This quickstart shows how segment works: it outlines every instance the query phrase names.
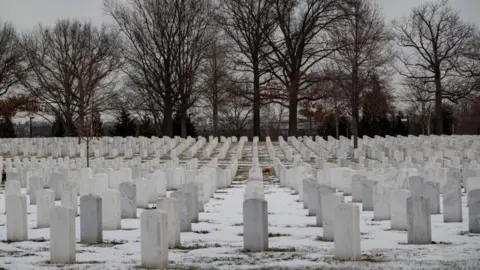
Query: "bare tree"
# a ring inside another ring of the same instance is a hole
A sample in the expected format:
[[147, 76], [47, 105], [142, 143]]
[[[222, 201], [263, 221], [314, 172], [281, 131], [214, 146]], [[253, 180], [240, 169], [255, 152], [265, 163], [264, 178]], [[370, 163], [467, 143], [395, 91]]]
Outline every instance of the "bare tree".
[[163, 134], [167, 136], [173, 136], [173, 115], [176, 109], [181, 115], [183, 124], [186, 125], [186, 112], [196, 99], [194, 94], [197, 72], [200, 64], [203, 59], [203, 52], [206, 48], [209, 29], [210, 5], [208, 0], [170, 0], [166, 1], [142, 0], [129, 0], [125, 1], [113, 0], [103, 0], [109, 13], [125, 37], [127, 45], [124, 55], [127, 64], [124, 70], [137, 91], [146, 98], [146, 103], [157, 120], [162, 119], [163, 123]]
[[24, 56], [21, 50], [17, 44], [18, 40], [14, 27], [9, 23], [2, 23], [0, 20], [0, 97], [5, 94], [6, 94], [9, 89], [16, 84], [17, 84], [20, 78], [24, 73], [24, 67], [22, 63], [24, 59]]
[[198, 86], [199, 73], [201, 65], [205, 59], [205, 54], [214, 38], [212, 24], [212, 7], [209, 0], [185, 0], [179, 1], [174, 1], [175, 3], [173, 12], [177, 12], [179, 33], [178, 40], [178, 51], [177, 58], [175, 62], [175, 70], [177, 74], [179, 100], [178, 111], [181, 121], [181, 136], [186, 138], [187, 134], [187, 124], [188, 110], [197, 100], [201, 93]]
[[426, 3], [414, 8], [410, 16], [394, 24], [396, 31], [396, 40], [399, 46], [404, 48], [403, 54], [398, 57], [401, 67], [397, 69], [404, 76], [411, 79], [427, 80], [433, 82], [435, 87], [427, 90], [434, 94], [435, 102], [435, 110], [436, 134], [443, 134], [442, 101], [446, 99], [455, 102], [469, 94], [473, 89], [469, 83], [464, 84], [465, 87], [451, 87], [447, 86], [450, 80], [458, 81], [463, 79], [465, 75], [461, 68], [464, 56], [475, 34], [476, 30], [474, 26], [466, 23], [460, 19], [459, 12], [452, 9], [448, 4], [448, 0], [440, 0], [434, 3]]
[[271, 14], [272, 10], [272, 0], [223, 0], [220, 5], [218, 15], [216, 16], [218, 25], [222, 27], [225, 32], [234, 42], [239, 55], [235, 62], [238, 66], [238, 71], [247, 72], [251, 74], [253, 84], [252, 88], [243, 89], [245, 92], [236, 93], [253, 103], [253, 136], [261, 136], [260, 117], [260, 110], [262, 102], [262, 84], [268, 81], [261, 78], [269, 72], [265, 65], [268, 54], [266, 50], [268, 43], [267, 36], [273, 33], [275, 22]]
[[221, 128], [225, 133], [234, 135], [238, 137], [242, 136], [242, 132], [251, 125], [251, 114], [253, 109], [248, 100], [244, 98], [232, 97], [220, 107], [219, 112], [219, 124]]
[[435, 98], [431, 90], [428, 90], [434, 88], [434, 84], [425, 80], [423, 81], [415, 79], [406, 79], [406, 81], [404, 84], [405, 90], [398, 99], [399, 101], [406, 102], [410, 107], [413, 113], [419, 116], [422, 126], [422, 133], [427, 135], [431, 134], [431, 118], [433, 111]]
[[348, 0], [344, 2], [344, 11], [348, 15], [346, 19], [336, 25], [331, 34], [332, 42], [340, 48], [333, 57], [334, 72], [333, 75], [338, 88], [342, 90], [349, 103], [349, 110], [352, 117], [354, 142], [354, 147], [358, 147], [358, 134], [359, 130], [361, 99], [362, 93], [370, 79], [375, 74], [381, 74], [385, 73], [385, 68], [392, 59], [389, 45], [391, 38], [380, 9], [370, 0]]
[[118, 34], [104, 26], [97, 28], [89, 22], [83, 23], [79, 21], [60, 20], [52, 27], [38, 26], [33, 32], [25, 35], [20, 42], [20, 46], [28, 64], [29, 72], [28, 76], [22, 79], [21, 83], [38, 101], [44, 105], [48, 113], [56, 116], [64, 127], [66, 136], [79, 135], [79, 140], [86, 132], [87, 128], [84, 121], [88, 114], [92, 113], [92, 109], [101, 110], [106, 101], [111, 98], [115, 85], [116, 75], [122, 64], [121, 57], [121, 45]]
[[[325, 103], [326, 110], [333, 111], [335, 126], [335, 134], [337, 139], [339, 139], [340, 130], [339, 129], [339, 124], [340, 116], [342, 115], [341, 111], [348, 110], [348, 100], [345, 96], [343, 90], [339, 88], [337, 83], [333, 80], [327, 80], [322, 83], [322, 88], [325, 95]], [[328, 78], [333, 76], [327, 75]]]
[[178, 52], [178, 36], [179, 30], [174, 12], [171, 12], [172, 6], [171, 1], [131, 0], [125, 1], [105, 0], [104, 3], [110, 15], [114, 20], [125, 38], [126, 46], [124, 53], [126, 64], [124, 71], [128, 76], [135, 91], [138, 91], [163, 112], [163, 134], [167, 136], [173, 136], [173, 127], [172, 122], [175, 103], [178, 97], [175, 87], [175, 62]]
[[205, 62], [201, 69], [200, 78], [202, 83], [200, 88], [201, 88], [208, 107], [211, 111], [213, 126], [213, 136], [219, 136], [219, 131], [218, 121], [219, 115], [219, 109], [223, 104], [233, 83], [233, 79], [230, 68], [229, 54], [231, 53], [230, 46], [226, 39], [219, 35], [214, 37], [214, 38], [206, 52], [206, 57]]
[[304, 100], [311, 101], [317, 100], [323, 97], [321, 92], [309, 91], [316, 88], [309, 87], [319, 79], [313, 70], [318, 63], [331, 55], [336, 49], [335, 45], [330, 42], [328, 31], [340, 20], [346, 15], [340, 11], [340, 1], [334, 0], [273, 0], [273, 12], [277, 25], [277, 35], [266, 35], [273, 52], [268, 58], [269, 66], [274, 77], [280, 83], [278, 88], [271, 92], [281, 104], [289, 109], [289, 127], [288, 132], [289, 136], [295, 136], [297, 132], [297, 124], [298, 104]]

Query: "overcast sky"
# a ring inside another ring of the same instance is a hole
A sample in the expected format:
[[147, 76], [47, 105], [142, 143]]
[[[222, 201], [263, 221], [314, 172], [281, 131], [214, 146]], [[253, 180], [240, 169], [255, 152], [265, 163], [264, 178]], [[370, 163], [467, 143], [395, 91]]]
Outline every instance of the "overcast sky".
[[[68, 18], [84, 20], [91, 20], [94, 24], [111, 23], [113, 22], [105, 13], [102, 0], [0, 0], [0, 21], [11, 21], [20, 31], [30, 29], [40, 23], [43, 24], [52, 25], [59, 19], [64, 18]], [[410, 14], [412, 8], [422, 3], [436, 0], [375, 0], [383, 10], [387, 21], [401, 18]], [[450, 0], [450, 5], [456, 9], [458, 9], [463, 20], [476, 24], [480, 27], [480, 0]], [[396, 75], [392, 84], [397, 85], [401, 80], [400, 76]]]
[[[0, 21], [10, 21], [21, 30], [25, 30], [37, 25], [38, 23], [47, 24], [54, 24], [57, 19], [64, 18], [71, 18], [91, 20], [93, 23], [100, 24], [103, 22], [109, 23], [110, 19], [105, 14], [103, 8], [102, 0], [0, 0]], [[409, 14], [410, 10], [415, 6], [428, 0], [376, 0], [384, 11], [386, 19], [390, 21], [396, 18], [400, 18]], [[463, 19], [476, 24], [480, 26], [480, 0], [450, 0], [451, 5], [455, 8], [459, 10]]]

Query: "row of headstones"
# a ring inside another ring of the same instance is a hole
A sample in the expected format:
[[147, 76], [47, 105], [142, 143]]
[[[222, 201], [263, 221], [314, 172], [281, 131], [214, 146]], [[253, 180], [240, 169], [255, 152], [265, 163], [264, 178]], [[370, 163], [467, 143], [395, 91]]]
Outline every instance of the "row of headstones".
[[[190, 182], [182, 190], [171, 193], [169, 198], [159, 198], [156, 204], [157, 210], [144, 210], [140, 216], [141, 250], [142, 267], [166, 267], [168, 263], [168, 248], [175, 248], [180, 247], [180, 232], [191, 232], [191, 223], [198, 223], [198, 213], [201, 208], [198, 201], [197, 190], [198, 186]], [[50, 228], [50, 263], [55, 264], [72, 264], [76, 262], [75, 219], [76, 213], [75, 209], [63, 205], [59, 206], [54, 206], [54, 191], [48, 189], [37, 192], [43, 202], [38, 205], [39, 220], [38, 228]], [[108, 230], [113, 228], [106, 226], [105, 222], [110, 222], [113, 217], [118, 218], [118, 229], [120, 229], [120, 216], [111, 200], [118, 199], [118, 195], [114, 197], [107, 196], [103, 198], [95, 195], [87, 195], [80, 198], [80, 242], [87, 244], [97, 244], [103, 242], [103, 230]], [[28, 240], [26, 196], [18, 194], [8, 194], [6, 198], [7, 232], [7, 241], [24, 241]]]
[[284, 153], [287, 160], [288, 161], [292, 161], [293, 159], [293, 150], [288, 143], [288, 142], [285, 141], [281, 135], [278, 139], [279, 143], [280, 146]]
[[[360, 230], [359, 219], [360, 208], [355, 204], [356, 200], [348, 204], [344, 204], [344, 195], [337, 193], [335, 189], [319, 184], [313, 179], [304, 179], [304, 205], [308, 210], [308, 214], [316, 217], [316, 225], [323, 228], [323, 234], [322, 239], [326, 241], [335, 241], [335, 255], [341, 259], [356, 260], [360, 259]], [[431, 208], [430, 199], [418, 193], [407, 190], [392, 190], [389, 197], [385, 196], [385, 187], [368, 182], [364, 182], [364, 186], [362, 194], [362, 203], [363, 211], [374, 211], [374, 220], [381, 220], [391, 219], [391, 230], [407, 230], [407, 240], [409, 244], [432, 244], [431, 229]], [[469, 193], [472, 205], [469, 209], [469, 231], [473, 233], [480, 233], [480, 219], [478, 215], [480, 211], [480, 190], [476, 190]], [[461, 204], [455, 203], [447, 207], [444, 211], [449, 213], [444, 215], [445, 222], [461, 222]]]
[[416, 152], [415, 155], [419, 155], [418, 159], [422, 159], [425, 157], [435, 156], [440, 157], [444, 156], [452, 159], [457, 158], [470, 160], [475, 159], [478, 151], [479, 141], [480, 141], [478, 136], [455, 136], [441, 137], [433, 136], [427, 137], [423, 136], [417, 137], [413, 137], [409, 136], [407, 140], [403, 139], [394, 139], [394, 144], [396, 144], [399, 149], [404, 149], [405, 152], [409, 153]]
[[[128, 137], [126, 139], [117, 137], [104, 137], [100, 139], [95, 139], [91, 141], [90, 155], [104, 156], [116, 152], [129, 156], [135, 153], [141, 154], [145, 149], [150, 156], [157, 150], [165, 146], [167, 152], [184, 139], [178, 137], [172, 138], [167, 137], [159, 138], [153, 137], [150, 139], [143, 137], [136, 138]], [[51, 155], [55, 157], [64, 156], [69, 156], [74, 157], [79, 155], [85, 157], [85, 143], [78, 144], [77, 138], [30, 138], [28, 139], [14, 140], [10, 141], [8, 147], [1, 153], [10, 153], [10, 155], [17, 155], [21, 153], [25, 156], [34, 155], [41, 157]], [[192, 140], [190, 136], [187, 140]]]
[[[324, 204], [323, 209], [325, 219], [322, 224], [324, 228], [324, 238], [327, 240], [334, 240], [334, 256], [343, 260], [355, 260], [360, 259], [360, 241], [359, 208], [353, 204], [341, 204], [338, 195], [330, 194], [321, 199]], [[253, 252], [258, 252], [267, 251], [269, 247], [268, 236], [268, 204], [265, 198], [262, 179], [259, 179], [252, 175], [248, 178], [243, 205], [243, 229], [244, 249]], [[343, 225], [341, 226], [333, 226], [334, 223]], [[317, 218], [322, 216], [320, 210], [320, 214]]]
[[241, 137], [241, 138], [238, 142], [236, 149], [236, 154], [235, 154], [237, 159], [240, 160], [242, 158], [243, 154], [243, 149], [246, 141], [247, 143], [248, 139], [247, 137]]
[[185, 157], [188, 159], [193, 159], [194, 157], [198, 152], [206, 143], [206, 139], [201, 137], [201, 138], [198, 139], [196, 143], [185, 152]]
[[[47, 167], [55, 167], [61, 169], [80, 169], [86, 166], [86, 158], [76, 158], [62, 157], [54, 159], [53, 157], [42, 158], [38, 159], [34, 157], [20, 159], [17, 155], [13, 159], [9, 158], [5, 158], [5, 168], [7, 171], [13, 169], [20, 169], [24, 170], [33, 169], [41, 169]], [[131, 159], [118, 158], [112, 159], [106, 159], [102, 157], [90, 159], [90, 167], [94, 168], [97, 167], [105, 167], [120, 168], [138, 165], [152, 165], [151, 166], [158, 165], [160, 158], [153, 158], [148, 160], [143, 163], [141, 157], [135, 157]], [[0, 161], [2, 161], [1, 156]]]
[[[51, 159], [40, 159], [38, 160], [32, 157], [32, 160], [24, 159], [21, 162], [18, 157], [15, 157], [13, 164], [11, 159], [6, 159], [6, 163], [5, 170], [7, 174], [7, 179], [20, 180], [22, 184], [22, 187], [27, 187], [29, 178], [32, 176], [36, 176], [46, 178], [55, 169], [66, 174], [69, 171], [79, 171], [86, 166], [86, 161], [81, 158], [73, 159], [65, 158]], [[117, 170], [121, 170], [127, 167], [132, 167], [132, 170], [155, 169], [161, 169], [172, 168], [180, 166], [178, 160], [174, 160], [161, 163], [159, 159], [155, 158], [142, 162], [140, 157], [137, 157], [130, 160], [125, 160], [122, 158], [107, 160], [102, 157], [97, 159], [90, 159], [90, 167], [97, 172], [101, 172], [105, 171], [104, 168], [112, 168]], [[198, 163], [198, 159], [193, 159], [181, 165], [186, 169], [190, 169], [190, 164]]]
[[[353, 202], [363, 202], [363, 210], [374, 210], [374, 218], [380, 220], [391, 217], [396, 218], [401, 217], [398, 215], [391, 215], [389, 210], [395, 207], [388, 207], [392, 204], [402, 204], [401, 199], [405, 192], [402, 188], [407, 188], [416, 195], [418, 194], [430, 198], [431, 214], [440, 214], [440, 191], [442, 190], [444, 201], [443, 199], [445, 222], [461, 222], [461, 187], [458, 178], [451, 178], [444, 187], [440, 190], [439, 183], [431, 182], [430, 181], [424, 182], [423, 178], [416, 176], [409, 177], [409, 181], [406, 186], [395, 187], [391, 186], [384, 182], [372, 180], [363, 175], [353, 175], [351, 179], [351, 189], [343, 188], [343, 192], [352, 196]], [[330, 186], [331, 183], [325, 183]], [[317, 180], [322, 183], [320, 179]]]
[[[91, 156], [98, 157], [107, 155], [111, 158], [117, 157], [121, 154], [130, 159], [136, 152], [141, 156], [139, 157], [145, 158], [151, 155], [154, 155], [160, 158], [165, 155], [168, 151], [172, 150], [171, 155], [176, 156], [178, 152], [181, 152], [196, 140], [190, 137], [186, 139], [183, 139], [179, 137], [172, 139], [166, 137], [161, 139], [157, 139], [150, 142], [146, 142], [140, 139], [139, 144], [128, 143], [129, 141], [125, 144], [108, 144], [109, 140], [104, 140], [96, 142], [93, 142], [90, 148]], [[53, 157], [67, 156], [72, 157], [78, 156], [83, 157], [85, 156], [84, 150], [86, 145], [81, 144], [79, 145], [72, 142], [68, 144], [55, 143], [48, 147], [53, 148], [52, 152], [48, 150], [42, 151], [40, 150], [38, 154], [41, 156], [52, 154]], [[13, 153], [16, 155], [18, 150]]]
[[[410, 180], [409, 190], [397, 189], [390, 187], [385, 183], [379, 183], [373, 180], [367, 180], [365, 176], [357, 175], [353, 176], [351, 193], [343, 191], [347, 195], [352, 195], [353, 202], [362, 202], [363, 211], [374, 211], [374, 219], [379, 220], [392, 219], [392, 229], [406, 229], [406, 207], [405, 200], [409, 197], [411, 193], [415, 196], [423, 196], [429, 199], [429, 204], [430, 214], [440, 214], [440, 191], [438, 183], [428, 182], [424, 183], [422, 178], [418, 177], [411, 177]], [[276, 167], [280, 172], [280, 184], [296, 190], [299, 194], [300, 200], [305, 202], [304, 206], [309, 209], [310, 214], [315, 213], [317, 205], [315, 202], [307, 203], [308, 199], [307, 191], [317, 190], [308, 183], [313, 182], [316, 184], [320, 182], [318, 180], [306, 181], [307, 180], [299, 181], [296, 179], [309, 179], [310, 176], [301, 168], [293, 168], [286, 171], [282, 165]], [[458, 180], [451, 179], [443, 189], [444, 197], [444, 222], [462, 222], [461, 191], [461, 187]], [[471, 232], [476, 231], [479, 222], [475, 217], [478, 210], [469, 208], [469, 227]], [[468, 195], [468, 204], [474, 203], [475, 199], [471, 199], [473, 195]], [[311, 195], [314, 201], [317, 195]], [[468, 194], [475, 194], [472, 189]], [[296, 173], [289, 176], [289, 172]]]
[[[56, 199], [60, 199], [66, 193], [72, 194], [70, 196], [93, 194], [101, 195], [105, 191], [109, 189], [117, 190], [122, 182], [134, 182], [138, 187], [139, 204], [145, 204], [151, 196], [162, 195], [166, 193], [168, 183], [172, 181], [176, 180], [181, 184], [185, 183], [185, 177], [169, 180], [162, 170], [156, 170], [151, 173], [139, 175], [133, 178], [131, 172], [129, 177], [118, 177], [123, 171], [114, 171], [112, 170], [108, 173], [98, 173], [93, 176], [92, 169], [87, 168], [74, 175], [72, 171], [66, 174], [55, 172], [51, 173], [49, 178], [45, 180], [39, 177], [33, 176], [28, 179], [28, 187], [27, 192], [30, 196], [30, 204], [36, 204], [36, 191], [45, 188], [51, 188], [54, 190]], [[7, 184], [14, 180], [10, 179]]]
[[307, 161], [309, 161], [313, 155], [312, 151], [296, 138], [294, 137], [288, 137], [288, 139], [300, 154], [303, 159]]
[[[196, 180], [201, 182], [206, 188], [208, 195], [216, 185], [211, 184], [212, 180], [219, 183], [221, 187], [228, 185], [232, 180], [237, 171], [237, 160], [233, 158], [231, 162], [224, 171], [217, 167], [216, 159], [212, 159], [203, 170], [213, 170], [209, 175], [205, 175], [194, 169], [198, 166], [198, 161], [192, 160], [185, 166], [195, 170], [181, 170], [176, 174], [174, 170], [166, 169], [167, 175], [161, 170], [156, 170], [149, 173], [145, 170], [142, 172], [129, 168], [119, 171], [112, 171], [108, 174], [104, 173], [97, 173], [94, 178], [92, 168], [84, 168], [77, 174], [71, 174], [74, 172], [62, 173], [52, 173], [49, 178], [45, 179], [35, 176], [30, 178], [27, 193], [30, 194], [30, 204], [36, 204], [36, 191], [45, 188], [52, 188], [55, 192], [55, 197], [57, 200], [63, 197], [71, 198], [77, 194], [81, 196], [89, 194], [96, 194], [100, 196], [105, 190], [112, 189], [118, 190], [121, 182], [134, 182], [137, 186], [137, 196], [139, 206], [144, 207], [150, 202], [151, 204], [156, 196], [164, 196], [167, 188], [179, 189], [184, 183]], [[7, 194], [9, 189], [9, 183], [13, 185], [14, 178], [7, 182]], [[61, 194], [69, 194], [67, 197]]]
[[204, 159], [208, 159], [211, 155], [214, 149], [217, 147], [218, 143], [218, 138], [216, 137], [209, 141], [209, 142], [205, 148], [203, 150], [203, 157]]
[[[365, 145], [360, 139], [359, 148], [372, 142], [382, 145], [382, 143], [391, 142], [388, 138], [390, 137], [383, 138], [375, 135], [375, 139], [369, 138], [364, 136], [363, 140], [365, 141]], [[336, 147], [340, 147], [351, 146], [351, 140], [341, 137], [339, 140], [329, 137], [328, 142], [335, 142]], [[139, 147], [144, 148], [142, 149], [148, 148], [149, 151], [153, 151], [157, 147], [147, 147], [149, 142], [147, 138], [138, 140], [140, 143]], [[471, 159], [475, 157], [475, 149], [468, 148], [463, 151], [465, 153], [470, 153], [469, 155], [465, 155]], [[171, 140], [167, 137], [160, 139], [156, 138], [152, 138], [152, 141], [157, 141], [164, 140], [169, 141], [182, 140], [178, 137]], [[102, 138], [99, 142], [99, 147], [96, 148], [104, 149], [101, 147], [104, 140], [108, 142], [113, 140], [112, 138], [108, 138], [105, 140]], [[73, 146], [79, 146], [73, 142], [77, 139], [71, 137], [69, 143]], [[402, 140], [403, 144], [405, 141], [405, 137], [398, 137], [401, 138], [396, 140]], [[427, 151], [425, 156], [429, 156], [429, 150], [425, 150]], [[138, 145], [135, 143], [131, 146], [135, 148]], [[423, 141], [427, 137], [421, 137]], [[57, 146], [59, 144], [56, 140], [55, 143]], [[136, 138], [130, 138], [130, 142], [131, 141]], [[136, 152], [141, 152], [138, 148]], [[109, 148], [107, 151], [111, 150], [113, 148]], [[438, 137], [429, 137], [432, 138], [440, 138]], [[118, 141], [116, 137], [114, 141]], [[165, 143], [166, 145], [170, 145], [169, 143]], [[335, 144], [330, 144], [331, 147]], [[55, 144], [51, 142], [52, 146]], [[85, 147], [79, 147], [82, 149]], [[107, 145], [112, 145], [110, 144], [104, 144]], [[127, 142], [129, 141], [127, 137]], [[141, 146], [143, 142], [143, 147]], [[348, 151], [351, 149], [349, 147]], [[319, 138], [318, 136], [316, 140]], [[465, 143], [463, 146], [465, 147]], [[400, 151], [400, 147], [396, 147], [399, 148]], [[469, 144], [466, 145], [469, 146]], [[385, 150], [386, 149], [380, 149]]]
[[271, 161], [275, 160], [276, 156], [274, 147], [269, 136], [267, 136], [266, 138], [266, 142], [267, 150]]
[[181, 154], [192, 145], [196, 142], [196, 139], [192, 138], [186, 138], [188, 139], [184, 140], [175, 147], [176, 148], [171, 149], [170, 154], [170, 158], [173, 159], [177, 159], [180, 154]]
[[[408, 139], [403, 137], [397, 138], [392, 141], [388, 136], [386, 138], [376, 137], [375, 143], [374, 147], [384, 151], [387, 156], [399, 156], [400, 154], [394, 152], [398, 150], [402, 153], [404, 157], [410, 156], [417, 162], [423, 162], [424, 158], [435, 159], [443, 159], [447, 157], [452, 161], [453, 165], [458, 168], [461, 160], [480, 160], [480, 153], [477, 148], [476, 144], [480, 141], [478, 136], [472, 140], [471, 137], [463, 136], [435, 137], [436, 136], [411, 138], [410, 135]], [[446, 140], [447, 144], [444, 143]]]
[[[303, 137], [288, 137], [287, 139], [300, 154], [304, 160], [309, 160], [312, 158], [328, 159], [331, 153], [339, 158], [347, 159], [348, 153], [353, 152], [353, 147], [349, 146], [348, 151], [343, 148], [336, 147], [341, 140], [336, 140], [332, 138], [335, 141], [326, 141], [322, 138], [316, 135], [316, 141], [314, 141], [308, 136]], [[293, 158], [293, 150], [283, 139], [283, 137], [279, 137], [280, 146], [287, 156], [287, 160], [291, 161]]]
[[323, 159], [328, 159], [330, 151], [324, 146], [328, 143], [322, 138], [318, 136], [317, 135], [315, 141], [314, 141], [309, 137], [305, 137], [303, 141], [306, 146], [313, 150], [318, 158]]
[[[120, 203], [122, 211], [112, 211], [118, 208], [119, 202], [119, 192], [115, 190], [109, 190], [101, 197], [94, 195], [87, 195], [81, 198], [81, 214], [95, 208], [95, 223], [89, 222], [85, 226], [81, 224], [82, 235], [89, 235], [98, 239], [101, 229], [120, 229], [120, 218], [136, 218], [136, 183], [125, 182], [120, 184], [121, 196]], [[175, 215], [174, 219], [169, 217], [169, 224], [172, 222], [179, 225], [169, 225], [168, 233], [170, 246], [178, 246], [179, 237], [171, 237], [178, 234], [169, 230], [176, 231], [179, 226], [181, 231], [191, 231], [191, 222], [198, 222], [198, 212], [203, 210], [203, 204], [214, 194], [214, 189], [209, 190], [206, 184], [202, 187], [201, 182], [186, 183], [183, 189], [172, 193], [171, 197], [180, 200], [180, 222], [175, 223], [177, 211], [170, 209], [175, 209], [171, 202], [163, 198], [157, 204], [157, 208], [167, 210], [168, 216]], [[7, 201], [7, 224], [7, 238], [12, 241], [28, 239], [26, 227], [26, 197], [20, 194], [20, 183], [16, 181], [7, 182], [8, 203]], [[37, 205], [38, 209], [37, 214], [38, 227], [45, 227], [52, 218], [48, 214], [54, 206], [55, 190], [38, 190], [37, 194], [38, 200]], [[142, 265], [149, 266], [152, 262], [158, 265], [168, 263], [166, 259], [159, 260], [159, 241], [153, 243], [155, 249], [144, 249], [145, 245], [151, 247], [152, 243], [143, 243], [158, 239], [158, 231], [154, 230], [151, 234], [142, 241]], [[51, 251], [53, 255], [51, 261], [55, 263], [68, 263], [74, 261], [74, 249], [69, 245], [70, 249], [61, 249], [52, 247]], [[219, 172], [213, 168], [203, 167], [197, 178], [213, 180], [212, 185], [216, 190], [217, 185], [216, 180]], [[95, 197], [96, 203], [90, 202], [96, 207], [82, 207], [82, 198]], [[62, 195], [62, 206], [75, 212], [77, 205], [65, 204]], [[233, 159], [230, 169], [235, 176], [237, 167], [236, 159]], [[14, 230], [12, 224], [25, 224]], [[72, 239], [63, 235], [55, 239]], [[102, 206], [98, 208], [98, 201], [103, 201]], [[230, 185], [232, 177], [225, 185]], [[19, 211], [19, 203], [24, 211]], [[98, 230], [83, 229], [93, 227]], [[70, 217], [67, 223], [73, 224]], [[60, 245], [66, 246], [66, 240]], [[141, 225], [143, 234], [145, 226]], [[75, 195], [76, 202], [76, 192], [69, 192]], [[144, 224], [143, 220], [141, 215], [141, 223]], [[223, 184], [218, 183], [218, 188]], [[99, 227], [98, 222], [103, 222]], [[73, 243], [75, 241], [73, 232]]]
[[92, 185], [103, 187], [118, 188], [119, 183], [132, 181], [132, 179], [142, 178], [146, 178], [152, 174], [156, 174], [161, 179], [166, 179], [167, 184], [167, 188], [178, 188], [186, 179], [190, 178], [189, 175], [195, 174], [195, 170], [198, 166], [198, 159], [193, 159], [181, 165], [174, 161], [170, 161], [160, 164], [157, 162], [155, 166], [148, 165], [150, 161], [137, 165], [142, 167], [123, 168], [119, 170], [100, 168], [84, 168], [79, 171], [61, 169], [50, 173], [44, 174], [45, 170], [40, 172], [33, 170], [39, 174], [32, 175], [33, 173], [27, 169], [22, 170], [22, 173], [15, 173], [11, 170], [7, 170], [7, 180], [19, 180], [22, 187], [26, 187], [29, 193], [34, 194], [35, 189], [46, 187], [52, 187], [57, 193], [57, 198], [61, 190], [61, 184], [64, 179], [69, 179], [77, 184], [79, 188], [79, 194], [83, 194], [82, 189], [85, 183], [94, 182]]
[[[140, 141], [139, 145], [134, 144], [131, 148], [127, 145], [122, 145], [118, 147], [113, 147], [109, 146], [109, 158], [115, 158], [123, 154], [123, 157], [128, 158], [132, 158], [136, 154], [138, 154], [140, 158], [144, 159], [150, 157], [148, 156], [153, 156], [157, 158], [162, 158], [169, 152], [171, 153], [171, 157], [176, 157], [176, 153], [183, 150], [196, 139], [190, 138], [184, 139], [177, 137], [175, 139], [171, 139], [167, 137], [168, 138], [158, 140], [161, 142], [141, 143], [145, 141]], [[100, 153], [94, 147], [92, 155], [95, 157], [99, 157], [105, 155]], [[99, 146], [98, 149], [102, 149], [102, 146]], [[165, 140], [165, 144], [164, 142], [159, 140]]]
[[252, 156], [252, 159], [257, 159], [258, 157], [258, 139], [255, 139], [256, 138], [258, 137], [254, 137], [254, 139], [252, 142], [252, 148], [251, 152]]
[[351, 176], [356, 172], [379, 176], [384, 175], [384, 179], [394, 178], [397, 187], [401, 187], [410, 175], [419, 175], [431, 182], [438, 183], [441, 191], [448, 180], [454, 178], [465, 187], [466, 194], [469, 190], [480, 188], [480, 169], [465, 169], [461, 170], [456, 168], [442, 168], [439, 166], [428, 166], [424, 168], [400, 167], [395, 167], [391, 166], [385, 167], [375, 165], [366, 167], [361, 164], [371, 163], [372, 160], [359, 158], [359, 164], [350, 162], [347, 160], [340, 160], [338, 167], [334, 167], [323, 160], [317, 159], [316, 164], [317, 169], [321, 169], [323, 171], [317, 174], [319, 181], [325, 182], [335, 186], [339, 189], [348, 191], [352, 189]]
[[222, 146], [219, 150], [218, 157], [216, 158], [221, 159], [225, 159], [232, 143], [232, 139], [233, 138], [229, 137], [224, 142]]

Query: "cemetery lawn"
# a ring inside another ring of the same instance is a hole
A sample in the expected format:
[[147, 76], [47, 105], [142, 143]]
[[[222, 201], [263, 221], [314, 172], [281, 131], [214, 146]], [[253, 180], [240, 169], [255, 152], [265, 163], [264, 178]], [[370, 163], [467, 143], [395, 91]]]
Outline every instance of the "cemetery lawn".
[[[333, 258], [333, 242], [322, 241], [322, 228], [315, 227], [315, 217], [307, 217], [307, 212], [290, 189], [280, 187], [273, 177], [266, 176], [265, 193], [268, 202], [269, 220], [269, 252], [253, 253], [243, 249], [243, 228], [242, 205], [244, 190], [244, 181], [234, 181], [231, 188], [219, 190], [205, 206], [205, 212], [200, 214], [200, 222], [192, 225], [192, 232], [181, 234], [182, 246], [170, 251], [169, 257], [171, 269], [273, 269], [291, 268], [350, 269], [396, 269], [400, 268], [417, 269], [433, 268], [456, 269], [477, 269], [480, 265], [480, 235], [468, 235], [467, 230], [467, 223], [443, 223], [443, 215], [432, 215], [432, 238], [435, 244], [424, 246], [406, 245], [406, 232], [389, 231], [390, 221], [372, 221], [373, 212], [361, 212], [361, 238], [362, 260], [358, 262], [342, 262]], [[137, 269], [140, 263], [140, 219], [122, 219], [122, 230], [114, 231], [104, 231], [104, 244], [96, 245], [87, 245], [79, 243], [79, 216], [76, 220], [77, 264], [69, 266], [60, 266], [64, 269]], [[28, 205], [29, 241], [14, 243], [0, 242], [0, 267], [8, 269], [57, 269], [58, 265], [49, 265], [49, 229], [35, 229], [36, 219], [36, 206]], [[4, 190], [0, 193], [0, 239], [5, 240]], [[468, 218], [464, 195], [463, 200], [464, 221]], [[243, 175], [237, 175], [237, 179], [245, 179]], [[239, 170], [239, 174], [248, 173], [244, 170]], [[348, 202], [352, 197], [345, 197]], [[138, 215], [143, 211], [138, 209]]]

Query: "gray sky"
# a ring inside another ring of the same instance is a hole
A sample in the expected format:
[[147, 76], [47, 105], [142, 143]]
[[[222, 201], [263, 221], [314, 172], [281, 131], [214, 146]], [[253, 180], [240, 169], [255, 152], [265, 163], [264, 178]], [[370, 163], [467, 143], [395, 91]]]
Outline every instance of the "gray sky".
[[[103, 22], [109, 23], [110, 19], [104, 13], [102, 0], [0, 0], [0, 21], [10, 21], [21, 30], [26, 30], [35, 26], [39, 23], [46, 24], [54, 24], [57, 19], [64, 18], [71, 18], [91, 20], [93, 23], [100, 24]], [[384, 11], [386, 19], [390, 21], [396, 18], [408, 15], [411, 9], [415, 6], [428, 0], [376, 0]], [[463, 19], [480, 26], [480, 16], [477, 15], [480, 11], [480, 0], [450, 0], [450, 4], [455, 8], [459, 10]]]
[[[105, 14], [102, 0], [0, 0], [0, 21], [10, 21], [21, 31], [30, 29], [40, 23], [43, 24], [52, 25], [59, 19], [64, 18], [68, 18], [84, 20], [91, 20], [94, 24], [111, 23], [111, 19]], [[412, 8], [422, 3], [436, 0], [375, 0], [383, 10], [387, 21], [401, 18], [410, 14]], [[450, 4], [453, 8], [458, 9], [463, 20], [476, 24], [480, 27], [480, 16], [478, 16], [480, 9], [480, 0], [450, 0]], [[401, 81], [401, 77], [397, 74], [393, 81], [396, 86]]]

